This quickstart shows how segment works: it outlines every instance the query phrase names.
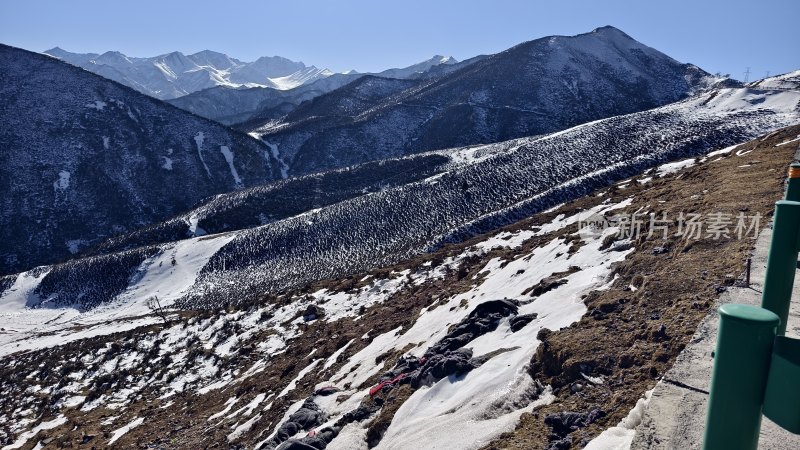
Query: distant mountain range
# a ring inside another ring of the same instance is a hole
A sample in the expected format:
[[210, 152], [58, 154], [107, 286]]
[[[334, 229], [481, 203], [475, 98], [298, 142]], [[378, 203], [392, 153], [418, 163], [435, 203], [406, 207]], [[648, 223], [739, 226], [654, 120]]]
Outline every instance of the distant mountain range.
[[188, 113], [114, 82], [47, 56], [0, 45], [0, 124], [0, 193], [0, 273], [7, 273], [65, 259], [102, 239], [164, 219], [190, 207], [200, 200], [213, 195], [282, 178], [281, 166], [263, 143], [214, 122]]
[[90, 53], [84, 54], [72, 53], [57, 47], [44, 52], [44, 53], [133, 88], [148, 95], [161, 99], [172, 99], [194, 92], [216, 86], [243, 87], [267, 87], [284, 90], [293, 88], [332, 75], [331, 71], [310, 66], [281, 57], [262, 57], [253, 62], [244, 62], [221, 53], [205, 50], [191, 55], [175, 52], [153, 57], [130, 57], [116, 51], [109, 51], [102, 54]]
[[460, 62], [451, 57], [444, 57], [437, 55], [426, 61], [401, 69], [389, 69], [376, 74], [352, 72], [346, 73], [339, 73], [287, 90], [268, 88], [232, 88], [228, 86], [219, 86], [203, 90], [168, 101], [176, 106], [204, 117], [229, 125], [241, 124], [242, 128], [251, 124], [258, 125], [279, 119], [291, 112], [302, 103], [337, 89], [347, 84], [366, 76], [403, 79], [430, 79], [449, 73], [485, 58], [485, 56], [479, 56]]
[[[187, 55], [178, 51], [153, 57], [130, 57], [116, 51], [109, 51], [103, 54], [91, 53], [73, 53], [56, 47], [44, 53], [133, 88], [141, 92], [162, 100], [173, 99], [214, 87], [223, 87], [236, 89], [257, 87], [278, 90], [289, 90], [337, 75], [342, 75], [344, 80], [354, 80], [359, 74], [354, 71], [340, 74], [277, 56], [260, 58], [252, 62], [244, 62], [222, 53], [206, 50]], [[404, 68], [386, 70], [380, 74], [389, 77], [408, 78], [430, 70], [439, 65], [454, 65], [458, 62], [454, 58], [437, 55], [430, 59]], [[338, 87], [342, 83], [324, 85]]]
[[577, 36], [554, 36], [530, 41], [434, 77], [420, 77], [410, 80], [363, 78], [302, 104], [277, 121], [273, 115], [241, 124], [239, 128], [269, 143], [289, 167], [289, 174], [296, 175], [442, 148], [496, 142], [519, 137], [546, 134], [586, 122], [656, 107], [682, 99], [713, 86], [737, 86], [733, 80], [714, 77], [694, 65], [681, 63], [654, 49], [643, 45], [616, 28], [605, 27]]

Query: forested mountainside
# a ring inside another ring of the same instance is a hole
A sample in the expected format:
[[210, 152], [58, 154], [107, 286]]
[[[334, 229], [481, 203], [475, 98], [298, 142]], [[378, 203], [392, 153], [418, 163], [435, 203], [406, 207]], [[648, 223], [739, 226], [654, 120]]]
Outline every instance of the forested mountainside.
[[0, 45], [0, 121], [3, 125], [0, 135], [0, 193], [0, 273], [10, 273], [69, 258], [73, 254], [108, 237], [165, 219], [192, 206], [200, 200], [213, 195], [280, 179], [282, 167], [263, 143], [212, 121], [198, 117], [121, 85], [48, 56]]
[[[800, 120], [800, 90], [728, 88], [715, 90], [670, 105], [643, 112], [597, 121], [550, 135], [434, 152], [430, 156], [387, 161], [388, 167], [407, 167], [402, 184], [377, 189], [366, 168], [354, 168], [331, 175], [306, 177], [290, 183], [221, 196], [171, 222], [109, 241], [108, 250], [129, 250], [75, 260], [21, 275], [35, 286], [30, 305], [46, 299], [52, 305], [74, 304], [83, 310], [104, 304], [137, 288], [142, 277], [172, 270], [171, 260], [188, 272], [168, 291], [170, 300], [189, 308], [214, 308], [227, 303], [246, 301], [264, 292], [277, 292], [322, 279], [340, 277], [407, 258], [448, 242], [457, 242], [553, 206], [670, 159], [692, 156], [738, 143]], [[289, 212], [264, 200], [272, 191], [278, 195], [300, 191], [296, 210]], [[338, 192], [333, 182], [327, 206], [314, 192], [325, 178], [346, 181]], [[213, 233], [176, 242], [169, 241], [184, 232], [190, 235]], [[265, 205], [276, 213], [274, 222], [263, 215]], [[350, 187], [366, 188], [362, 196]], [[414, 173], [417, 160], [421, 172]]]

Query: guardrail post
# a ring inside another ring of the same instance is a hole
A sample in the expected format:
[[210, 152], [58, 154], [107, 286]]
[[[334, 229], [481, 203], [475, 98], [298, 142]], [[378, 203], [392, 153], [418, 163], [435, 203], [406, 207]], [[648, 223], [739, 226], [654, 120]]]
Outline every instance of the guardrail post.
[[800, 163], [794, 163], [790, 165], [788, 175], [787, 186], [785, 196], [785, 200], [796, 201], [800, 201]]
[[[786, 328], [797, 263], [800, 233], [800, 202], [781, 200], [776, 203], [773, 225], [773, 233], [770, 247], [762, 296], [762, 307], [777, 314], [781, 322], [778, 328], [777, 335], [783, 335]], [[800, 181], [796, 184], [800, 186]]]
[[781, 427], [795, 434], [800, 434], [800, 385], [798, 381], [800, 377], [800, 339], [780, 336], [775, 339], [764, 401], [763, 414]]
[[775, 333], [780, 320], [773, 312], [752, 305], [726, 304], [719, 308], [720, 318], [706, 421], [703, 450], [753, 450], [757, 449], [762, 413], [762, 406]]

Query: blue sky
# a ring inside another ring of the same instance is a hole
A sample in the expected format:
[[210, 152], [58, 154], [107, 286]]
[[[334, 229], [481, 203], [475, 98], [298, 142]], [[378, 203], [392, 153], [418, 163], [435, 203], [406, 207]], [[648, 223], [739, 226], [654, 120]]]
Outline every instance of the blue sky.
[[101, 52], [115, 49], [132, 56], [151, 56], [177, 50], [188, 53], [208, 48], [248, 61], [263, 55], [278, 55], [335, 70], [374, 71], [413, 64], [438, 53], [462, 59], [479, 54], [494, 53], [524, 41], [555, 34], [568, 35], [586, 32], [603, 25], [614, 25], [638, 40], [660, 50], [681, 61], [694, 63], [711, 72], [729, 73], [742, 80], [746, 66], [752, 69], [751, 79], [800, 68], [800, 0], [738, 1], [671, 0], [549, 1], [459, 1], [375, 0], [235, 1], [219, 2], [151, 0], [121, 1], [82, 1], [4, 0], [0, 2], [0, 42], [40, 52], [56, 45], [73, 52]]

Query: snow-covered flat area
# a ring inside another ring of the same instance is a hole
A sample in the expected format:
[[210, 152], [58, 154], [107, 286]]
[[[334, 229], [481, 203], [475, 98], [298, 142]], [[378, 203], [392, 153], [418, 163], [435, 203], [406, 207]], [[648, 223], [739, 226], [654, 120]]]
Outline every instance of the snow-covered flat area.
[[148, 298], [157, 297], [162, 307], [169, 307], [177, 299], [183, 296], [194, 283], [199, 272], [213, 254], [232, 239], [233, 235], [214, 235], [185, 240], [162, 246], [159, 253], [143, 262], [130, 279], [128, 287], [112, 301], [89, 310], [83, 310], [77, 307], [48, 307], [47, 302], [38, 295], [37, 288], [47, 272], [36, 269], [18, 275], [15, 283], [0, 296], [0, 356], [19, 351], [51, 347], [85, 338], [128, 330], [154, 323], [160, 320], [147, 305]]

